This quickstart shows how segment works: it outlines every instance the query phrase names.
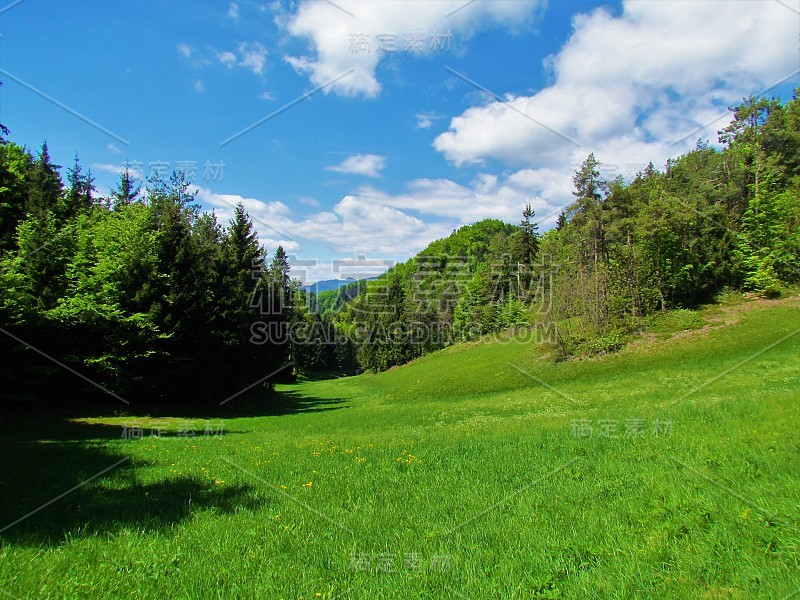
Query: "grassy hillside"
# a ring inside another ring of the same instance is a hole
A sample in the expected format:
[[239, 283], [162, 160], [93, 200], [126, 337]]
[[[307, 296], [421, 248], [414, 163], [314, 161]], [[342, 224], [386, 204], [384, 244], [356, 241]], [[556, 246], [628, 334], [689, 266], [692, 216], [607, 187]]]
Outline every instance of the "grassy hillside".
[[[800, 297], [777, 302], [733, 301], [707, 308], [697, 317], [678, 312], [654, 324], [653, 333], [616, 355], [566, 363], [548, 361], [539, 346], [516, 339], [456, 346], [382, 374], [283, 386], [281, 404], [254, 418], [192, 419], [113, 417], [61, 422], [3, 422], [0, 514], [8, 525], [0, 524], [0, 588], [11, 597], [109, 597], [127, 593], [149, 597], [384, 598], [555, 598], [561, 597], [782, 598], [800, 594]], [[144, 439], [120, 439], [124, 427], [142, 426]], [[76, 485], [73, 491], [18, 522], [14, 522]], [[155, 427], [163, 427], [161, 438], [149, 437]]]

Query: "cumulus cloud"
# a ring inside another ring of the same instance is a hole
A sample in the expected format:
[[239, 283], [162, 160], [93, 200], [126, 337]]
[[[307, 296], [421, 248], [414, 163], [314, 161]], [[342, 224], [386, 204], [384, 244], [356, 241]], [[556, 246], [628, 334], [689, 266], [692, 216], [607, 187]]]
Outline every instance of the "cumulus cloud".
[[[93, 163], [90, 168], [96, 172], [103, 172], [118, 176], [124, 172], [126, 168], [126, 164]], [[133, 178], [142, 181], [144, 178], [144, 174], [140, 165], [128, 165], [128, 171]]]
[[[361, 186], [352, 194], [346, 195], [329, 210], [316, 211], [305, 217], [298, 217], [284, 202], [274, 201], [270, 202], [231, 194], [218, 194], [206, 188], [195, 186], [198, 201], [208, 210], [214, 209], [221, 223], [227, 224], [237, 204], [241, 202], [250, 215], [262, 241], [274, 240], [293, 252], [305, 251], [309, 246], [322, 244], [332, 251], [347, 254], [383, 255], [402, 260], [425, 248], [431, 241], [447, 236], [455, 227], [489, 217], [517, 223], [525, 204], [531, 204], [536, 212], [536, 219], [543, 228], [553, 225], [562, 207], [572, 199], [570, 173], [543, 170], [523, 170], [501, 177], [487, 173], [479, 174], [466, 186], [447, 179], [417, 179], [408, 184], [405, 193], [393, 195], [372, 186]], [[301, 198], [301, 203], [318, 208], [319, 204], [315, 199]]]
[[422, 112], [415, 115], [417, 121], [416, 125], [418, 129], [428, 129], [432, 126], [434, 122], [442, 118], [442, 116], [435, 113], [427, 112]]
[[270, 241], [282, 244], [286, 250], [294, 252], [302, 249], [304, 242], [322, 242], [335, 251], [349, 254], [360, 253], [370, 253], [397, 254], [398, 248], [402, 248], [404, 255], [409, 256], [425, 247], [432, 240], [448, 234], [452, 227], [451, 223], [428, 223], [389, 206], [382, 206], [354, 196], [345, 196], [330, 211], [321, 211], [302, 219], [295, 218], [287, 205], [279, 201], [268, 202], [232, 194], [218, 194], [207, 188], [194, 186], [198, 201], [208, 210], [214, 210], [220, 221], [225, 224], [232, 218], [236, 204], [241, 202], [253, 220], [262, 242]]
[[178, 54], [184, 58], [191, 58], [193, 53], [193, 49], [189, 45], [185, 43], [180, 43], [177, 47]]
[[346, 196], [333, 207], [332, 211], [319, 213], [311, 218], [295, 223], [296, 230], [299, 236], [312, 240], [329, 243], [335, 251], [351, 253], [373, 253], [397, 255], [399, 248], [401, 253], [409, 256], [425, 247], [431, 240], [446, 236], [451, 230], [451, 224], [426, 222], [389, 206], [381, 206], [354, 196]]
[[[496, 26], [518, 29], [535, 17], [546, 3], [542, 0], [523, 2], [516, 0], [493, 0], [489, 2], [466, 2], [462, 0], [386, 0], [379, 2], [372, 0], [339, 0], [335, 3], [303, 0], [292, 15], [285, 20], [284, 26], [291, 35], [309, 40], [311, 53], [301, 56], [288, 56], [284, 59], [299, 71], [308, 75], [314, 84], [340, 95], [375, 97], [382, 88], [376, 76], [376, 69], [381, 60], [389, 53], [412, 51], [422, 54], [436, 52], [441, 35], [450, 34], [462, 41], [470, 37], [479, 27]], [[421, 34], [425, 37], [420, 47], [414, 43], [407, 47], [409, 36]], [[378, 50], [381, 43], [388, 51]]]
[[441, 218], [457, 225], [465, 224], [486, 218], [496, 218], [511, 222], [519, 221], [523, 206], [530, 203], [537, 214], [537, 218], [542, 226], [552, 225], [560, 209], [571, 200], [571, 178], [569, 173], [544, 170], [516, 172], [502, 180], [493, 174], [480, 174], [467, 185], [462, 185], [448, 179], [417, 179], [408, 184], [405, 193], [393, 195], [371, 186], [361, 186], [353, 196], [368, 204], [384, 206], [403, 211], [412, 211], [427, 218]]
[[[233, 217], [236, 206], [241, 203], [252, 217], [265, 220], [276, 219], [286, 219], [291, 212], [288, 206], [279, 201], [266, 202], [259, 199], [245, 197], [235, 194], [222, 194], [214, 192], [210, 189], [195, 185], [189, 190], [197, 194], [197, 199], [207, 210], [214, 210], [221, 222], [226, 223]], [[285, 236], [283, 233], [278, 235]]]
[[262, 76], [265, 69], [268, 51], [260, 42], [253, 42], [240, 42], [234, 51], [216, 51], [217, 60], [221, 64], [230, 69], [238, 66], [248, 69], [258, 76]]
[[302, 204], [314, 208], [319, 208], [320, 204], [318, 200], [314, 198], [305, 196], [299, 196], [298, 201]]
[[233, 68], [237, 63], [237, 59], [236, 55], [232, 52], [228, 51], [217, 52], [217, 57], [220, 63], [229, 68]]
[[235, 23], [238, 23], [240, 18], [239, 9], [238, 4], [231, 2], [227, 14], [228, 18]]
[[244, 42], [239, 44], [237, 48], [239, 55], [239, 65], [249, 69], [256, 75], [262, 76], [266, 62], [267, 52], [265, 47], [258, 42]]
[[375, 178], [382, 177], [381, 172], [385, 166], [385, 157], [373, 154], [359, 154], [351, 156], [346, 159], [339, 165], [326, 167], [326, 170], [342, 173], [360, 175]]
[[618, 18], [601, 9], [574, 17], [572, 36], [560, 51], [545, 62], [552, 71], [554, 84], [531, 96], [513, 96], [471, 108], [452, 119], [449, 130], [436, 138], [433, 146], [455, 165], [483, 163], [486, 159], [496, 159], [512, 165], [569, 170], [594, 150], [600, 160], [622, 165], [646, 157], [659, 164], [668, 157], [690, 149], [698, 137], [716, 139], [716, 131], [726, 125], [726, 119], [717, 120], [729, 104], [796, 74], [799, 67], [796, 53], [785, 51], [797, 42], [799, 23], [790, 10], [780, 3], [758, 2], [736, 3], [712, 0], [701, 2], [640, 2], [627, 0]]
[[268, 251], [274, 251], [280, 245], [287, 253], [294, 252], [300, 249], [300, 244], [294, 240], [285, 240], [266, 238], [260, 238], [260, 242], [266, 247]]

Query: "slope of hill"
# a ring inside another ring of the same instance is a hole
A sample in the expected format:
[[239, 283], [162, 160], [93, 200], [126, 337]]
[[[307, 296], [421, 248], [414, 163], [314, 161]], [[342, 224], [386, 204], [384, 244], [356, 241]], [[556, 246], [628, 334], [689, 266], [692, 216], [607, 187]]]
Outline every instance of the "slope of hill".
[[309, 292], [320, 293], [326, 291], [335, 290], [356, 280], [349, 278], [345, 280], [338, 280], [336, 279], [319, 281], [303, 286], [302, 290]]
[[[616, 354], [589, 360], [555, 363], [544, 359], [542, 349], [519, 338], [458, 345], [381, 374], [280, 386], [282, 400], [264, 416], [213, 421], [221, 435], [203, 436], [203, 421], [195, 424], [196, 436], [185, 437], [186, 419], [131, 417], [85, 419], [49, 431], [37, 420], [3, 428], [3, 436], [13, 440], [0, 455], [4, 485], [18, 492], [0, 496], [0, 511], [9, 523], [0, 544], [0, 588], [17, 597], [111, 597], [123, 588], [144, 596], [189, 597], [214, 588], [238, 597], [315, 598], [573, 598], [578, 597], [785, 598], [797, 592], [799, 563], [800, 447], [800, 297], [773, 302], [737, 300], [701, 310], [704, 326], [683, 333], [671, 315], [655, 326], [653, 335]], [[146, 430], [163, 427], [161, 438], [119, 436], [133, 420]], [[18, 523], [57, 492], [72, 489], [67, 496]], [[76, 456], [87, 472], [73, 474]], [[74, 581], [92, 582], [77, 590]]]
[[[647, 399], [647, 410], [687, 395], [687, 399], [694, 396], [692, 385], [702, 383], [703, 372], [725, 371], [725, 366], [769, 346], [769, 340], [776, 341], [800, 328], [800, 297], [795, 295], [780, 301], [766, 301], [747, 298], [720, 305], [713, 304], [694, 314], [703, 325], [700, 329], [695, 321], [688, 330], [675, 314], [667, 313], [653, 324], [655, 333], [639, 338], [619, 354], [586, 360], [553, 363], [542, 346], [530, 342], [531, 334], [490, 336], [480, 341], [464, 343], [427, 355], [384, 373], [328, 381], [306, 382], [297, 388], [301, 394], [321, 398], [332, 397], [369, 399], [380, 405], [415, 414], [431, 412], [429, 407], [442, 403], [451, 405], [452, 409], [469, 411], [476, 404], [486, 404], [501, 412], [517, 406], [530, 416], [556, 406], [563, 410], [571, 405], [576, 409], [593, 406], [605, 400], [639, 397]], [[732, 372], [728, 378], [732, 381], [740, 378], [750, 387], [749, 372], [744, 368], [741, 375]], [[787, 340], [781, 352], [796, 346], [800, 339], [799, 335]], [[531, 398], [531, 403], [505, 402], [516, 396]], [[759, 322], [765, 330], [758, 333]], [[793, 369], [798, 361], [790, 360]]]

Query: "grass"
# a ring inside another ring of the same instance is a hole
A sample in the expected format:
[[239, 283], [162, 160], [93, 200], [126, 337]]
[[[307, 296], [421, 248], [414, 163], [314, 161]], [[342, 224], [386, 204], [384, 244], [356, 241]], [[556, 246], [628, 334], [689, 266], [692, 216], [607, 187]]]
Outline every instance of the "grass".
[[[456, 346], [383, 374], [281, 386], [282, 408], [264, 416], [186, 419], [133, 416], [56, 421], [3, 419], [0, 482], [0, 594], [13, 598], [97, 598], [121, 596], [196, 598], [785, 598], [800, 596], [800, 300], [776, 302], [738, 300], [658, 323], [655, 339], [630, 345], [617, 355], [562, 363], [547, 360], [538, 346], [513, 340]], [[22, 520], [14, 522], [72, 488], [69, 493]], [[230, 415], [245, 407], [229, 403]]]

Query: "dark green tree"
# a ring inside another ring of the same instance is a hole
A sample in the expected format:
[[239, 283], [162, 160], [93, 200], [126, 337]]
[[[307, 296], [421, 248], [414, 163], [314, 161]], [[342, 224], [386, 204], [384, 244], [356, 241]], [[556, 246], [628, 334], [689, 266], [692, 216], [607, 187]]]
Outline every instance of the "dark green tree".
[[37, 158], [33, 164], [28, 180], [29, 184], [28, 200], [26, 208], [27, 212], [37, 216], [42, 217], [46, 212], [55, 210], [61, 200], [63, 185], [59, 173], [60, 166], [52, 163], [50, 157], [47, 143], [44, 142]]
[[130, 169], [128, 164], [126, 164], [121, 174], [116, 188], [112, 191], [111, 200], [111, 205], [114, 209], [131, 204], [140, 200], [141, 186], [137, 184], [134, 175]]
[[575, 201], [568, 210], [568, 221], [579, 230], [580, 242], [582, 250], [582, 260], [586, 263], [590, 262], [596, 270], [606, 253], [605, 242], [603, 203], [603, 198], [608, 189], [608, 185], [600, 176], [599, 168], [601, 164], [592, 152], [574, 173], [573, 178]]
[[94, 203], [93, 194], [95, 192], [94, 181], [90, 169], [85, 175], [83, 172], [77, 154], [76, 154], [73, 166], [69, 168], [67, 172], [68, 176], [67, 179], [69, 186], [57, 210], [61, 220], [69, 220], [74, 219], [77, 215], [90, 209]]
[[522, 214], [522, 219], [512, 241], [512, 255], [516, 264], [514, 269], [517, 275], [517, 293], [520, 294], [524, 290], [529, 288], [532, 276], [532, 267], [538, 256], [539, 244], [539, 225], [534, 221], [535, 213], [530, 204], [526, 204]]

